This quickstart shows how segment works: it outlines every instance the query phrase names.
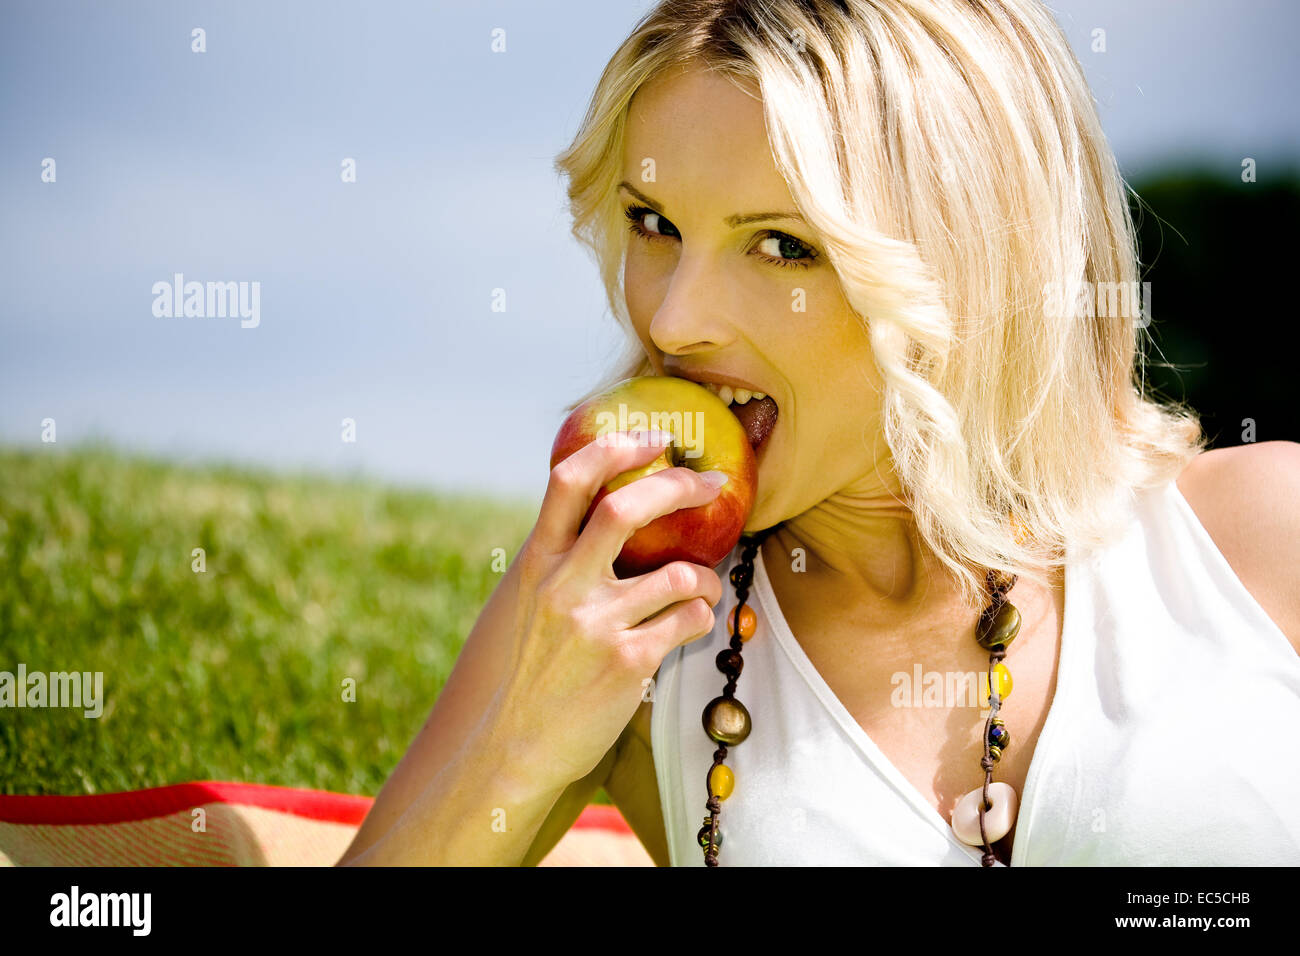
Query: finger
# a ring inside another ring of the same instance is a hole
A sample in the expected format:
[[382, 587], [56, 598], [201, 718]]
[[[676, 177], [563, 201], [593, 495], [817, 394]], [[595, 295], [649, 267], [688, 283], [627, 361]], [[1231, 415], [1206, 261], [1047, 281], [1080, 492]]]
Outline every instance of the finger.
[[694, 598], [688, 601], [673, 605], [639, 626], [624, 631], [624, 640], [634, 642], [643, 655], [642, 659], [645, 669], [657, 667], [672, 649], [682, 644], [691, 642], [711, 633], [716, 623], [715, 613], [703, 598]]
[[636, 480], [605, 496], [593, 512], [590, 520], [573, 547], [573, 558], [580, 567], [609, 569], [627, 541], [635, 532], [657, 518], [683, 508], [696, 507], [711, 503], [719, 492], [689, 467], [678, 466], [662, 470]]
[[674, 604], [702, 597], [711, 607], [717, 605], [722, 596], [722, 584], [716, 572], [710, 568], [682, 560], [671, 562], [652, 572], [623, 580], [619, 583], [625, 586], [623, 595], [612, 603], [619, 627], [628, 628], [639, 625]]
[[645, 432], [609, 432], [598, 437], [552, 467], [533, 537], [534, 545], [547, 554], [558, 554], [568, 551], [577, 539], [582, 520], [598, 490], [618, 475], [649, 463], [660, 454], [672, 435], [652, 430]]

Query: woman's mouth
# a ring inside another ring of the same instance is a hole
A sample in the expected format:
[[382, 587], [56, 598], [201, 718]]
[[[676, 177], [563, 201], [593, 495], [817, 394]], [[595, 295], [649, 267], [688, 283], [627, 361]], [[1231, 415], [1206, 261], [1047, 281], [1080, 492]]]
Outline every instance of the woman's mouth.
[[756, 456], [757, 456], [775, 428], [779, 413], [778, 404], [766, 393], [737, 385], [723, 384], [708, 380], [709, 372], [703, 370], [688, 374], [678, 370], [671, 370], [667, 374], [686, 379], [704, 387], [719, 397], [727, 406], [740, 423]]
[[757, 454], [774, 429], [779, 413], [777, 403], [764, 393], [706, 381], [701, 383], [726, 403], [743, 427], [753, 450]]
[[756, 455], [775, 427], [778, 415], [778, 407], [770, 397], [765, 396], [761, 399], [752, 397], [746, 402], [742, 404], [733, 400], [728, 407], [740, 422]]

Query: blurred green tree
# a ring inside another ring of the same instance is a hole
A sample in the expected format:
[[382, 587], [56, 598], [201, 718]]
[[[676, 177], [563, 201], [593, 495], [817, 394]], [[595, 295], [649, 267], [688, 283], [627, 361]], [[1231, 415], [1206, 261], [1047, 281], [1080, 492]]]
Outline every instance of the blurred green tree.
[[1139, 235], [1142, 280], [1151, 282], [1149, 344], [1145, 374], [1148, 387], [1158, 396], [1186, 402], [1199, 412], [1212, 448], [1240, 444], [1249, 422], [1254, 422], [1254, 440], [1300, 440], [1300, 402], [1296, 400], [1297, 366], [1296, 304], [1292, 298], [1291, 279], [1297, 266], [1296, 224], [1300, 221], [1300, 173], [1290, 169], [1284, 178], [1261, 173], [1256, 183], [1198, 170], [1170, 170], [1131, 185], [1140, 199], [1129, 197]]

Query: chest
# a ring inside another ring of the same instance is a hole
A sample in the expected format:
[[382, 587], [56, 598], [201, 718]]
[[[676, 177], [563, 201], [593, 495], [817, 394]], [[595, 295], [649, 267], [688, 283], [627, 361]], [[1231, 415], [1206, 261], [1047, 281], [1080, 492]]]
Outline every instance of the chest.
[[[987, 653], [975, 643], [972, 626], [945, 619], [915, 629], [865, 635], [862, 628], [847, 628], [833, 616], [793, 608], [785, 616], [798, 644], [830, 690], [885, 757], [947, 825], [957, 801], [985, 781], [980, 761], [987, 715]], [[1012, 676], [1012, 690], [1003, 700], [999, 714], [1011, 734], [1011, 744], [994, 767], [992, 780], [1010, 784], [1022, 800], [1036, 745], [1052, 703], [1060, 652], [1063, 593], [1060, 588], [1031, 588], [1018, 584], [1009, 598], [1022, 611], [1022, 627], [1003, 661]], [[1015, 835], [1015, 830], [993, 845], [1000, 861], [1009, 862]]]

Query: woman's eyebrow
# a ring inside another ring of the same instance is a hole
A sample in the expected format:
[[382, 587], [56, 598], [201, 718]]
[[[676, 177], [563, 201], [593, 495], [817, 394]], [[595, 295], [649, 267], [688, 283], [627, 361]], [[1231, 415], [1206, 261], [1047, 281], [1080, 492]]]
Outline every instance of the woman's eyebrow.
[[[803, 218], [796, 213], [779, 211], [744, 214], [736, 214], [724, 218], [724, 223], [733, 228], [750, 223], [764, 221], [777, 221], [784, 220], [804, 223]], [[625, 180], [617, 184], [660, 215], [666, 215], [661, 204], [642, 193]]]

